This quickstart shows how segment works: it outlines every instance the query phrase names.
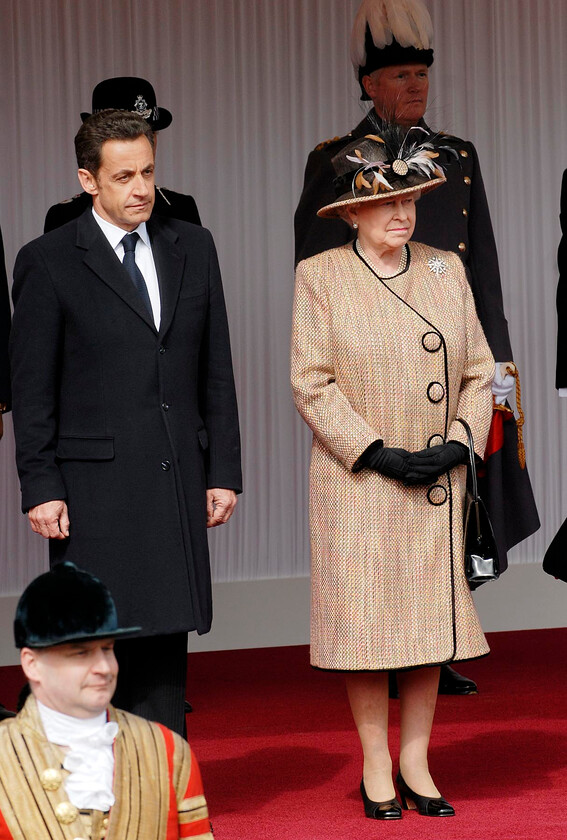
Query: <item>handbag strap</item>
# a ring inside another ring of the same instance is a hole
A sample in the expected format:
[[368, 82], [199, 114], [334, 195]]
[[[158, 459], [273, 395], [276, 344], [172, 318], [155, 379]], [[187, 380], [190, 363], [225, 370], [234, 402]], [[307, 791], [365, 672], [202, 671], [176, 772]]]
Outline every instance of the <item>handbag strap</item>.
[[472, 489], [472, 496], [474, 501], [478, 501], [478, 488], [473, 436], [469, 425], [463, 418], [456, 418], [456, 420], [462, 424], [467, 434], [468, 441], [469, 455], [470, 469]]

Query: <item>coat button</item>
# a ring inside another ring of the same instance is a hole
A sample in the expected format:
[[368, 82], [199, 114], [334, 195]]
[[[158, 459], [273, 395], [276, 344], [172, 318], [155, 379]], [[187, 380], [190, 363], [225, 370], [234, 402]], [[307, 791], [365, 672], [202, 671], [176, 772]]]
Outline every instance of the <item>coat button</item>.
[[160, 345], [159, 349], [159, 353], [163, 355], [166, 351], [166, 348], [162, 345]]
[[164, 460], [163, 462], [162, 460], [161, 466], [162, 470], [166, 471], [170, 470], [171, 466], [171, 464], [169, 460]]
[[460, 242], [458, 246], [458, 249], [461, 253], [465, 251], [466, 249], [466, 245], [464, 242]]
[[170, 406], [168, 403], [164, 402], [161, 407], [162, 407], [163, 411], [167, 411], [166, 412], [169, 410]]
[[437, 382], [433, 382], [428, 385], [427, 391], [427, 395], [429, 400], [433, 403], [438, 403], [444, 398], [445, 394], [445, 390], [441, 383]]
[[467, 217], [468, 215], [468, 210], [465, 208], [463, 208], [462, 213], [464, 217]]
[[441, 337], [437, 332], [429, 331], [422, 336], [422, 345], [424, 349], [428, 352], [438, 352], [442, 345], [442, 341]]
[[428, 500], [431, 504], [436, 506], [441, 505], [445, 503], [447, 499], [447, 490], [443, 485], [437, 484], [431, 486], [428, 490], [427, 494]]
[[64, 825], [69, 825], [77, 819], [79, 815], [79, 810], [69, 801], [62, 801], [54, 809], [57, 820]]
[[463, 149], [461, 150], [459, 150], [459, 152], [460, 156], [464, 158], [468, 158], [468, 151], [467, 151]]
[[42, 772], [40, 776], [41, 783], [44, 789], [50, 791], [54, 791], [58, 790], [64, 780], [61, 773], [57, 768], [48, 768]]
[[470, 185], [471, 183], [471, 179], [469, 176], [465, 176], [463, 180], [466, 185]]

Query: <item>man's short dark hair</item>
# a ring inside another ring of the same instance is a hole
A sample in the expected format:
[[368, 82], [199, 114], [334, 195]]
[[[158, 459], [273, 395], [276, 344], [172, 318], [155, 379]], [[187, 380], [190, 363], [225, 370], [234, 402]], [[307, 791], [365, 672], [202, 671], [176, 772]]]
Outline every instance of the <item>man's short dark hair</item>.
[[109, 140], [134, 140], [144, 135], [154, 149], [154, 132], [144, 118], [130, 112], [110, 109], [98, 112], [90, 116], [84, 121], [75, 138], [75, 148], [78, 167], [87, 171], [96, 177], [102, 162], [102, 145]]

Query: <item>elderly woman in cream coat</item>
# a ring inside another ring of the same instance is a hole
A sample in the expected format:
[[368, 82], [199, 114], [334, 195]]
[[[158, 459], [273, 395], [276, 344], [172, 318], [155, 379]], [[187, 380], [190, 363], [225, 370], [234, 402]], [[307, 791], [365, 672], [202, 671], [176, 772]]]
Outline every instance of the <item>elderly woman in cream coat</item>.
[[482, 457], [491, 420], [494, 362], [481, 327], [460, 257], [409, 241], [415, 225], [416, 201], [421, 193], [444, 183], [430, 144], [408, 144], [395, 128], [356, 140], [334, 159], [337, 200], [318, 212], [322, 217], [344, 216], [358, 233], [354, 242], [303, 261], [297, 268], [292, 337], [292, 385], [296, 407], [313, 432], [310, 478], [310, 519], [312, 556], [311, 662], [316, 668], [344, 671], [351, 708], [363, 749], [363, 776], [360, 788], [366, 815], [376, 819], [399, 819], [403, 814], [395, 793], [388, 742], [388, 671], [397, 670], [401, 707], [399, 773], [396, 780], [402, 804], [430, 816], [451, 816], [455, 810], [441, 795], [429, 772], [427, 754], [437, 695], [439, 665], [484, 656], [489, 652], [465, 577], [463, 562], [463, 514], [466, 485], [467, 435], [457, 418], [463, 418], [471, 426], [477, 456]]

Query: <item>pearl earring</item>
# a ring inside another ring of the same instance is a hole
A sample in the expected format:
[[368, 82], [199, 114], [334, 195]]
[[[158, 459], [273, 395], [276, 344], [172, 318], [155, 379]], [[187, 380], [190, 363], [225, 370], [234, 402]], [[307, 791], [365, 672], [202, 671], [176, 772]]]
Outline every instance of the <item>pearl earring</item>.
[[357, 230], [358, 228], [358, 223], [354, 222], [353, 225], [353, 229]]

